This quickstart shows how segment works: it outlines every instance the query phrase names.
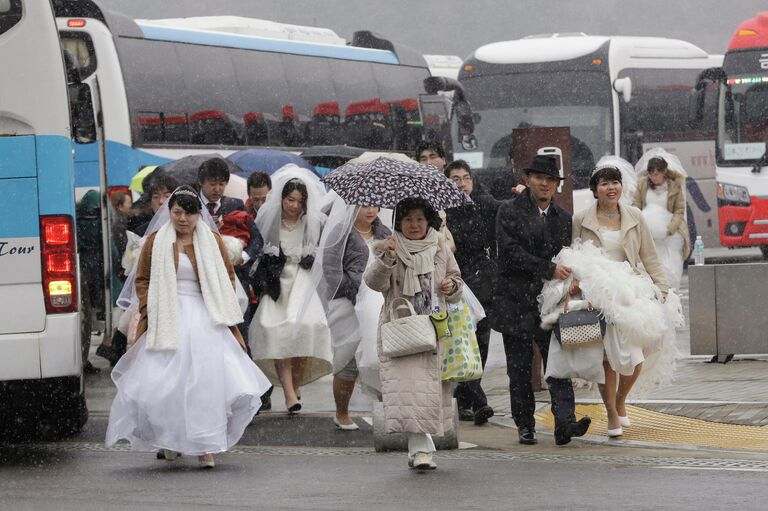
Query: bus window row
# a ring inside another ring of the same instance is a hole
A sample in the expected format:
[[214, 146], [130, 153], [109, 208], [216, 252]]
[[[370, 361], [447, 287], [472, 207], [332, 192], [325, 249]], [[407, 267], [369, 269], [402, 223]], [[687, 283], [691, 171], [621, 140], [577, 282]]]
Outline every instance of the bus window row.
[[295, 147], [314, 145], [345, 144], [378, 149], [412, 150], [421, 137], [421, 122], [417, 100], [429, 71], [424, 68], [244, 50], [148, 40], [120, 38], [118, 46], [129, 105], [139, 144], [261, 145]]

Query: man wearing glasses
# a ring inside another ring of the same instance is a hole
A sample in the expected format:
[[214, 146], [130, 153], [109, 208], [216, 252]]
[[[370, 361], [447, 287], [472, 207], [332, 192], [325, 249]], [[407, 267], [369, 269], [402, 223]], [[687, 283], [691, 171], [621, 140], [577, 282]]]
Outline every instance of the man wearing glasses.
[[[455, 257], [466, 285], [471, 289], [483, 306], [487, 315], [491, 314], [494, 283], [496, 276], [496, 250], [495, 219], [500, 202], [475, 185], [470, 167], [465, 160], [457, 160], [446, 166], [445, 174], [472, 199], [472, 204], [461, 207], [447, 209], [446, 214], [448, 227], [453, 234], [456, 246]], [[479, 380], [459, 383], [454, 394], [458, 403], [460, 420], [473, 421], [477, 425], [483, 425], [495, 413], [488, 403]], [[483, 364], [486, 362], [490, 337], [490, 327], [488, 319], [484, 319], [477, 324], [476, 334]]]

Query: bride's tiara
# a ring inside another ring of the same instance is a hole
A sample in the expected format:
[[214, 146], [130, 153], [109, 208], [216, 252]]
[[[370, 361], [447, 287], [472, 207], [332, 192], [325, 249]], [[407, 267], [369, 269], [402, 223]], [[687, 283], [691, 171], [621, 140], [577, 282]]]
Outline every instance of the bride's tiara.
[[182, 195], [187, 195], [196, 198], [198, 198], [198, 195], [195, 193], [189, 190], [179, 190], [173, 193], [175, 194]]

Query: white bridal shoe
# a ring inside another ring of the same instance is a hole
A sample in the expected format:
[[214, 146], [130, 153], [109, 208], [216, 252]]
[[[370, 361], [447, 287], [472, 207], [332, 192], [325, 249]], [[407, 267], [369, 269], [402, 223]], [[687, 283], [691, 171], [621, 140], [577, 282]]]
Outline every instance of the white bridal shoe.
[[619, 416], [620, 425], [623, 427], [629, 427], [631, 426], [631, 422], [628, 416]]
[[359, 430], [359, 428], [357, 424], [353, 421], [352, 424], [341, 424], [337, 417], [334, 416], [334, 420], [333, 418], [334, 423], [338, 429], [345, 431], [355, 431]]
[[623, 431], [622, 427], [618, 427], [620, 428], [612, 429], [608, 429], [607, 431], [607, 435], [609, 438], [613, 438], [618, 437], [623, 435]]

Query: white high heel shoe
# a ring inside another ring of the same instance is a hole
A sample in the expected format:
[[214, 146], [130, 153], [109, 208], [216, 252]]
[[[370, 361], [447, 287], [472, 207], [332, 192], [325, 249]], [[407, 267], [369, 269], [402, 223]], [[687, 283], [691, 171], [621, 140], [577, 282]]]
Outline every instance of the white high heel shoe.
[[620, 425], [623, 427], [629, 427], [631, 426], [631, 422], [628, 416], [619, 416]]
[[622, 427], [618, 427], [620, 428], [611, 429], [607, 429], [607, 436], [610, 438], [614, 438], [619, 437], [623, 435], [623, 431]]

